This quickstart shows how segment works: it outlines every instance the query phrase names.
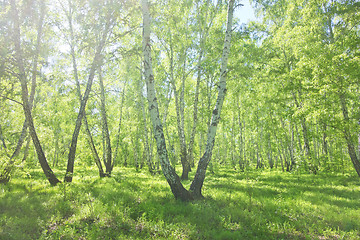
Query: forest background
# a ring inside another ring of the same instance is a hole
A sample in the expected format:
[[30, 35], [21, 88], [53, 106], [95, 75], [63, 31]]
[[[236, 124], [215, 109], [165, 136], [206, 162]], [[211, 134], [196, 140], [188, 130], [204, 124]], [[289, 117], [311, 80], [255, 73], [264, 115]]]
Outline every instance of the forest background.
[[[14, 176], [22, 176], [41, 166], [48, 181], [53, 185], [60, 183], [59, 176], [65, 176], [64, 181], [69, 182], [83, 169], [95, 166], [101, 177], [114, 175], [113, 167], [129, 167], [149, 171], [152, 175], [161, 172], [159, 157], [147, 99], [146, 76], [143, 66], [143, 9], [139, 1], [84, 1], [80, 0], [56, 1], [12, 1], [0, 1], [0, 40], [1, 44], [0, 61], [0, 181], [6, 183]], [[265, 1], [252, 1], [258, 20], [241, 23], [241, 14], [236, 14], [241, 2], [234, 2], [235, 18], [230, 27], [232, 36], [226, 72], [227, 86], [214, 146], [211, 152], [208, 171], [214, 173], [225, 167], [239, 173], [263, 169], [301, 174], [339, 173], [360, 176], [360, 133], [359, 86], [360, 3], [353, 0], [331, 1], [327, 0], [309, 1], [291, 0]], [[186, 181], [193, 173], [207, 148], [207, 141], [221, 82], [221, 65], [228, 18], [228, 3], [224, 1], [155, 1], [150, 3], [149, 13], [151, 17], [151, 52], [154, 83], [170, 166]]]

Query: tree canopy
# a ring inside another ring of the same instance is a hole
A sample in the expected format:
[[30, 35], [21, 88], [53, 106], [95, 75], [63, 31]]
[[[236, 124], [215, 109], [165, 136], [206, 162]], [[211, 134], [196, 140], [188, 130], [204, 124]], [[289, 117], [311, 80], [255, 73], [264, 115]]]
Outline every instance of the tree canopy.
[[[101, 177], [112, 176], [114, 166], [130, 166], [140, 169], [144, 168], [154, 174], [162, 170], [176, 198], [185, 199], [199, 198], [207, 169], [212, 172], [224, 166], [243, 172], [252, 169], [279, 169], [283, 171], [312, 173], [353, 171], [360, 175], [360, 4], [355, 0], [252, 0], [258, 19], [241, 24], [237, 15], [232, 19], [232, 12], [243, 4], [239, 1], [184, 0], [180, 1], [165, 0], [157, 1], [109, 0], [93, 1], [73, 0], [59, 1], [31, 0], [25, 1], [7, 0], [0, 3], [0, 182], [8, 182], [15, 170], [22, 166], [33, 169], [39, 163], [50, 183], [55, 186], [65, 176], [64, 180], [70, 182], [77, 168], [96, 165]], [[174, 192], [183, 188], [181, 180], [187, 181], [190, 171], [197, 171], [190, 189], [178, 195]]]

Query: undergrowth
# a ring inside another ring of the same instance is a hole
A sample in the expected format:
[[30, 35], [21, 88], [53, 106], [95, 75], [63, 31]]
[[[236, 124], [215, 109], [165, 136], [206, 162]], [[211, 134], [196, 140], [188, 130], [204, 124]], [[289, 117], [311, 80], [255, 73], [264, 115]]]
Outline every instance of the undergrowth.
[[[129, 168], [116, 168], [112, 177], [100, 179], [95, 169], [77, 169], [73, 182], [52, 187], [46, 182], [40, 170], [32, 170], [25, 175], [17, 176], [9, 184], [0, 186], [0, 239], [173, 239], [360, 239], [360, 182], [358, 177], [332, 174], [322, 175], [293, 174], [280, 172], [258, 171], [242, 173], [227, 169], [219, 169], [215, 173], [207, 175], [203, 189], [205, 200], [186, 203], [174, 199], [164, 177], [160, 175], [150, 175], [145, 170], [139, 171]], [[188, 187], [190, 180], [183, 183]]]

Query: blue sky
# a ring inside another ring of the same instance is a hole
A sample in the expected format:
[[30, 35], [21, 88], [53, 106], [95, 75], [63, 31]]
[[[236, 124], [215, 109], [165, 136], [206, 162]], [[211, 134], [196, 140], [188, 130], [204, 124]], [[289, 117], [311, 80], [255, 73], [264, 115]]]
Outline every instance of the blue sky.
[[245, 6], [239, 7], [238, 6], [235, 10], [234, 16], [237, 18], [239, 18], [241, 23], [247, 23], [248, 21], [255, 20], [256, 18], [254, 13], [254, 9], [252, 7], [249, 2], [249, 0], [244, 0], [240, 2]]

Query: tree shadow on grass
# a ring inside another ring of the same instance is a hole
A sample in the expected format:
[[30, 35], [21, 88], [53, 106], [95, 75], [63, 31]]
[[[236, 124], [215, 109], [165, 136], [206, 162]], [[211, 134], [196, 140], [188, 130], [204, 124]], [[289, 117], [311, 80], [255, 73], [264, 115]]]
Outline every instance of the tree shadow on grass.
[[[331, 210], [345, 208], [346, 212], [359, 208], [359, 204], [354, 200], [359, 199], [359, 192], [353, 191], [352, 186], [359, 186], [350, 181], [347, 186], [343, 186], [343, 178], [333, 178], [332, 186], [327, 178], [315, 178], [311, 176], [300, 176], [292, 175], [262, 174], [258, 172], [240, 175], [233, 172], [208, 175], [204, 187], [205, 200], [186, 203], [174, 199], [163, 175], [152, 176], [144, 171], [138, 172], [132, 169], [117, 169], [111, 178], [98, 178], [96, 170], [78, 172], [74, 179], [74, 183], [53, 188], [46, 185], [45, 190], [38, 186], [28, 189], [26, 181], [11, 183], [11, 190], [5, 189], [5, 194], [0, 197], [0, 206], [1, 226], [0, 238], [10, 239], [65, 238], [77, 238], [96, 239], [103, 237], [110, 239], [273, 239], [302, 239], [325, 238], [321, 228], [337, 229], [336, 222], [320, 217], [328, 212], [322, 212], [321, 206], [326, 204]], [[339, 227], [342, 233], [355, 232], [359, 224], [346, 217], [339, 218], [347, 221]], [[32, 174], [32, 181], [43, 177]], [[336, 239], [333, 232], [327, 239]]]
[[[107, 183], [102, 183], [94, 186], [94, 192], [104, 204], [108, 204], [117, 197], [127, 201], [126, 208], [132, 221], [131, 226], [139, 231], [127, 231], [127, 234], [141, 238], [147, 236], [157, 236], [158, 238], [211, 239], [277, 239], [282, 238], [303, 239], [302, 234], [297, 232], [287, 232], [283, 231], [275, 232], [270, 231], [266, 224], [266, 220], [260, 220], [245, 208], [239, 205], [246, 206], [246, 201], [237, 198], [237, 203], [227, 206], [229, 202], [216, 199], [209, 196], [206, 200], [186, 203], [174, 199], [166, 182], [162, 177], [149, 177], [129, 174], [123, 177], [127, 180], [116, 181], [117, 177], [115, 175], [111, 186], [124, 190], [111, 190]], [[136, 184], [136, 191], [132, 191], [134, 183], [141, 182], [141, 184]], [[108, 225], [113, 228], [115, 224]], [[130, 189], [129, 193], [124, 189]], [[271, 195], [275, 192], [270, 190]], [[149, 185], [153, 186], [149, 190]], [[235, 190], [245, 190], [238, 188]], [[115, 215], [113, 220], [117, 219]], [[143, 227], [139, 227], [142, 223]], [[120, 184], [113, 184], [117, 182]]]
[[37, 239], [46, 228], [46, 222], [50, 221], [51, 217], [55, 215], [59, 215], [63, 217], [70, 216], [72, 213], [69, 203], [65, 202], [58, 204], [53, 204], [52, 194], [49, 194], [42, 190], [33, 190], [21, 183], [11, 183], [6, 186], [7, 190], [3, 188], [3, 194], [0, 198], [0, 239]]

